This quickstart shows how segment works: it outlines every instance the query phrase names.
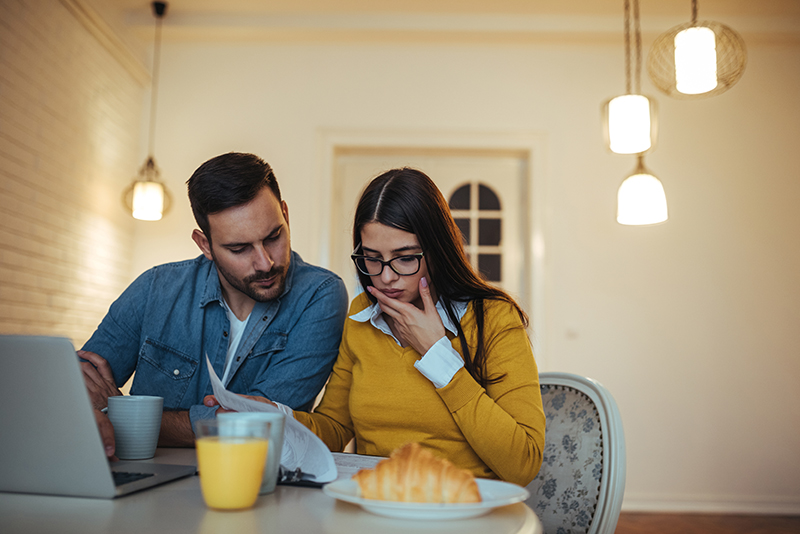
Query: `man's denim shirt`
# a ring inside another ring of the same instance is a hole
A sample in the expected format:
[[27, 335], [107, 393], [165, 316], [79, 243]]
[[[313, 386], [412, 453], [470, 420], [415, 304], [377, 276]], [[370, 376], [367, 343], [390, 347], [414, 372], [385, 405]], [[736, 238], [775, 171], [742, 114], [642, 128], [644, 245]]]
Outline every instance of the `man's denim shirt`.
[[[218, 376], [222, 377], [229, 341], [230, 323], [223, 305], [219, 278], [214, 263], [201, 255], [195, 259], [157, 266], [140, 275], [111, 306], [108, 313], [83, 349], [99, 354], [109, 362], [118, 388], [135, 372], [130, 394], [163, 396], [165, 410], [189, 410], [193, 428], [197, 420], [213, 418], [216, 409], [202, 405], [204, 396], [213, 393], [205, 360], [207, 354]], [[227, 389], [236, 393], [262, 396], [300, 410], [308, 410], [328, 378], [337, 355], [347, 308], [347, 293], [342, 280], [332, 272], [306, 263], [293, 251], [284, 292], [274, 301], [255, 303], [233, 361]]]

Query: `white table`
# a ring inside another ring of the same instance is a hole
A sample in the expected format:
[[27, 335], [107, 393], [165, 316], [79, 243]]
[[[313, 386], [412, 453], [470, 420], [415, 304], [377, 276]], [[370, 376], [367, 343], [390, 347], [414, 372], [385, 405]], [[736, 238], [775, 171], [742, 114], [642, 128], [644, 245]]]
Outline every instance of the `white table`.
[[[392, 519], [374, 515], [355, 505], [338, 501], [324, 494], [320, 489], [286, 486], [278, 486], [273, 494], [260, 496], [252, 509], [244, 511], [222, 512], [210, 510], [204, 505], [197, 475], [113, 500], [92, 499], [0, 493], [0, 530], [5, 534], [20, 533], [31, 534], [46, 533], [81, 534], [104, 533], [124, 534], [165, 533], [303, 534], [307, 533], [348, 534], [441, 533], [464, 534], [474, 533], [487, 534], [542, 534], [541, 524], [531, 509], [522, 503], [496, 509], [484, 516], [465, 520], [425, 521]], [[194, 449], [158, 449], [153, 463], [196, 464]]]

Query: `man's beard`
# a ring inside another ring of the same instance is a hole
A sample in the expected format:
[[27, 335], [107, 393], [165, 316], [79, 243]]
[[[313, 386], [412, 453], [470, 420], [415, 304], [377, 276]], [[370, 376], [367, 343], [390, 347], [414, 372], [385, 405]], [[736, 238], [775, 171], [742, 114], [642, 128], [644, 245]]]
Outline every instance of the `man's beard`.
[[[274, 300], [282, 294], [285, 288], [286, 276], [286, 266], [274, 266], [269, 272], [259, 271], [243, 279], [238, 279], [225, 270], [219, 263], [215, 261], [216, 266], [220, 273], [232, 287], [254, 300], [258, 302], [265, 302]], [[250, 285], [254, 282], [267, 279], [276, 277], [271, 288], [260, 290]]]

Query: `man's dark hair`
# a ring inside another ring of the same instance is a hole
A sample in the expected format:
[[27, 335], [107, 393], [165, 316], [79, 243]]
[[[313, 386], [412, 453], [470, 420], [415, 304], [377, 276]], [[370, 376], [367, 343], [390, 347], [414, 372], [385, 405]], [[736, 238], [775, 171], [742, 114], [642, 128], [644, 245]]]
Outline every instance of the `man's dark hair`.
[[279, 202], [282, 200], [278, 184], [270, 165], [254, 154], [230, 152], [211, 159], [202, 164], [187, 181], [188, 194], [192, 210], [197, 224], [210, 242], [211, 238], [208, 216], [226, 209], [244, 204], [250, 201], [265, 187], [269, 187]]

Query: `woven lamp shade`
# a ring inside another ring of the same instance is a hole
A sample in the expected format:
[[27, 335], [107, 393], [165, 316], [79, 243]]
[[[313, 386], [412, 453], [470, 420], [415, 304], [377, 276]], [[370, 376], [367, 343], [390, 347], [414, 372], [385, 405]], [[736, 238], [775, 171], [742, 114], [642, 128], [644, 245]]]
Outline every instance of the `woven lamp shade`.
[[[651, 47], [648, 58], [647, 65], [648, 74], [652, 82], [659, 90], [672, 97], [682, 99], [692, 99], [708, 97], [719, 94], [726, 91], [738, 82], [744, 72], [747, 60], [746, 48], [743, 40], [739, 34], [727, 26], [713, 21], [690, 22], [674, 27], [658, 37]], [[716, 45], [716, 68], [717, 86], [706, 92], [698, 94], [685, 94], [677, 90], [676, 81], [675, 50], [675, 38], [678, 33], [693, 27], [705, 27], [714, 32]]]

